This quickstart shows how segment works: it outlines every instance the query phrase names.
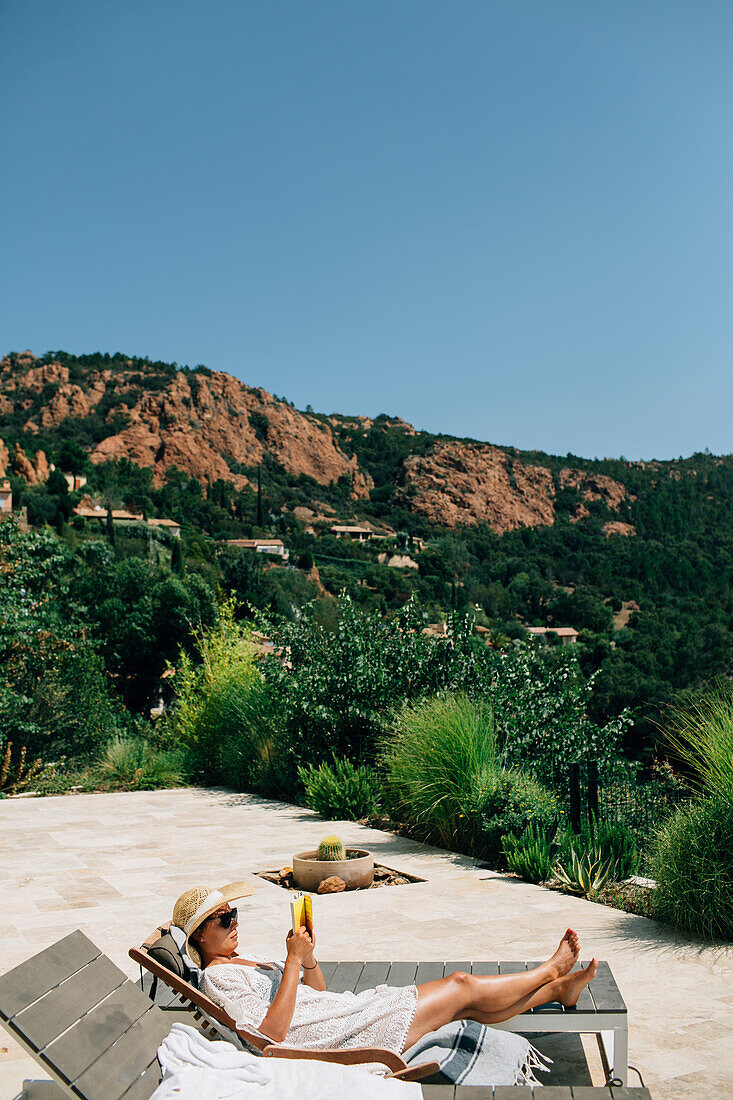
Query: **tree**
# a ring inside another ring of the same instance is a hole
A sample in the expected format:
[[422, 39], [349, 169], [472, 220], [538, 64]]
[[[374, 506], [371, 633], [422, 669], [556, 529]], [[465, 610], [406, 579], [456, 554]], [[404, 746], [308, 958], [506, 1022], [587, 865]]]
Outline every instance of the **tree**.
[[257, 501], [256, 524], [261, 529], [263, 525], [263, 506], [262, 495], [261, 472], [261, 467], [258, 467], [257, 474]]
[[180, 539], [177, 539], [174, 543], [171, 559], [171, 571], [178, 576], [183, 576], [185, 571], [185, 567], [183, 554]]
[[116, 535], [113, 518], [111, 502], [108, 502], [107, 508], [106, 525], [106, 531], [108, 543], [112, 548], [116, 548]]

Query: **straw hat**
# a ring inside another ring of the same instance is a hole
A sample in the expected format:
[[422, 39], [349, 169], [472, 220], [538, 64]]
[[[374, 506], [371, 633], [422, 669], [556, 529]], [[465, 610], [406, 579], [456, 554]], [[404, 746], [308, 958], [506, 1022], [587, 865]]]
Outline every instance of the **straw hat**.
[[254, 894], [254, 890], [247, 882], [234, 882], [213, 890], [204, 886], [198, 886], [188, 890], [179, 897], [175, 904], [171, 922], [186, 933], [185, 952], [198, 968], [202, 967], [202, 958], [195, 944], [190, 942], [190, 936], [203, 922], [223, 905]]

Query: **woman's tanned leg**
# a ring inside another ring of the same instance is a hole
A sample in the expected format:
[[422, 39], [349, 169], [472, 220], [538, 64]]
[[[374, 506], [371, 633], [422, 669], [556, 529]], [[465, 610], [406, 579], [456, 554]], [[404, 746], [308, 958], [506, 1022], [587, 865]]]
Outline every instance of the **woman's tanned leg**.
[[436, 995], [455, 999], [459, 1007], [475, 1007], [481, 1010], [501, 1011], [545, 984], [568, 973], [576, 963], [579, 953], [579, 943], [577, 935], [572, 929], [568, 929], [554, 954], [544, 963], [530, 971], [500, 976], [473, 976], [459, 972], [434, 982], [426, 983], [420, 987], [424, 1001]]
[[[554, 1000], [570, 1006], [576, 1002], [582, 988], [593, 979], [598, 963], [594, 960], [586, 969], [549, 980], [528, 989], [526, 980], [543, 969], [516, 975], [507, 975], [498, 991], [495, 983], [503, 979], [474, 977], [459, 973], [438, 981], [419, 986], [417, 1010], [405, 1042], [404, 1050], [428, 1032], [437, 1029], [450, 1021], [469, 1018], [485, 1024], [501, 1022], [538, 1005]], [[512, 992], [517, 994], [511, 999]]]

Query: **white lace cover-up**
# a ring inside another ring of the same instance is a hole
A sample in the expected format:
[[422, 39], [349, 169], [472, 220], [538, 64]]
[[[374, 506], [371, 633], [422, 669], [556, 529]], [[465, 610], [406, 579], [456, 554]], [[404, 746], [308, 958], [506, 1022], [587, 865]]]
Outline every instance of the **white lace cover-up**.
[[[369, 1046], [380, 1047], [401, 1053], [417, 1007], [417, 986], [391, 987], [383, 984], [359, 993], [319, 991], [301, 983], [297, 989], [294, 1015], [285, 1040], [286, 1045], [316, 1050]], [[274, 969], [270, 971], [245, 965], [223, 964], [206, 969], [203, 974], [202, 991], [231, 1016], [239, 1027], [258, 1031], [279, 986], [285, 964], [267, 960]]]

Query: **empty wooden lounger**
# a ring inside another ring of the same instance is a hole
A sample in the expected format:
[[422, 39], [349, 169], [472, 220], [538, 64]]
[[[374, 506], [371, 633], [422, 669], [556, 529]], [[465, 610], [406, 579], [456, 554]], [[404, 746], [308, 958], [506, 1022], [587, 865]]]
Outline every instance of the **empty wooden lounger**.
[[[596, 1034], [609, 1068], [609, 1078], [620, 1080], [625, 1087], [628, 1081], [628, 1037], [627, 1010], [607, 962], [600, 962], [595, 980], [582, 991], [576, 1008], [568, 1009], [557, 1003], [535, 1009], [495, 1026], [502, 1029], [526, 1035], [551, 1032], [586, 1033]], [[382, 983], [398, 986], [428, 982], [457, 971], [485, 975], [517, 973], [540, 965], [534, 962], [372, 962], [343, 961], [320, 963], [328, 989], [337, 992], [359, 992]], [[234, 1023], [226, 1013], [179, 974], [174, 973], [149, 954], [170, 926], [167, 922], [156, 929], [140, 948], [129, 950], [130, 957], [178, 994], [179, 1001], [176, 1007], [185, 1007], [200, 1013], [213, 1023], [235, 1031]], [[239, 1031], [247, 1043], [263, 1048], [262, 1038]]]

